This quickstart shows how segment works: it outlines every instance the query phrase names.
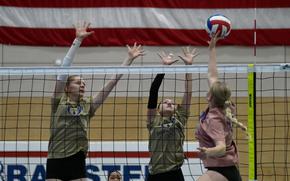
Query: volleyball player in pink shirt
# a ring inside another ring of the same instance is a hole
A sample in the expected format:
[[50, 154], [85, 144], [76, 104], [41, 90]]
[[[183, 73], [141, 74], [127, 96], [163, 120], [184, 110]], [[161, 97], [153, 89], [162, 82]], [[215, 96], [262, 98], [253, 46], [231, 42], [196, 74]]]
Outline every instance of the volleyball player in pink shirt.
[[208, 107], [205, 112], [202, 113], [200, 117], [200, 122], [195, 134], [196, 137], [199, 142], [200, 157], [202, 160], [204, 165], [208, 170], [203, 175], [199, 177], [198, 181], [241, 181], [241, 177], [237, 167], [238, 163], [238, 153], [237, 148], [233, 140], [233, 123], [244, 130], [247, 128], [235, 118], [232, 113], [234, 109], [233, 105], [230, 101], [231, 92], [224, 82], [218, 81], [218, 74], [216, 64], [216, 44], [219, 39], [222, 39], [217, 36], [218, 32], [208, 43], [209, 43], [210, 58], [208, 68], [208, 79], [210, 88], [207, 94]]

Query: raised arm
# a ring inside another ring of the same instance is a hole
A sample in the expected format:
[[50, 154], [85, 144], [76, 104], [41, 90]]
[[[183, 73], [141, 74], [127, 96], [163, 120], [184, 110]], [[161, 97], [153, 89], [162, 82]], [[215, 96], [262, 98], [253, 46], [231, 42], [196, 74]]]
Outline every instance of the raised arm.
[[[190, 73], [186, 73], [185, 76], [185, 90], [183, 98], [181, 105], [188, 113], [190, 111], [190, 107], [192, 95], [192, 74]], [[179, 56], [184, 62], [187, 65], [192, 65], [192, 63], [194, 59], [198, 54], [195, 49], [190, 50], [190, 48], [188, 47], [182, 49], [183, 51], [184, 56]]]
[[[75, 31], [76, 33], [76, 37], [73, 42], [70, 48], [64, 58], [63, 58], [61, 66], [64, 67], [66, 67], [71, 66], [77, 50], [80, 46], [83, 40], [84, 39], [95, 32], [91, 31], [87, 31], [90, 25], [90, 23], [84, 22], [85, 23], [81, 24], [74, 25]], [[56, 83], [53, 97], [60, 97], [63, 93], [67, 78], [67, 75], [59, 75], [58, 74]]]
[[209, 57], [208, 72], [208, 76], [209, 86], [210, 86], [215, 82], [218, 80], [218, 76], [216, 60], [216, 44], [219, 39], [221, 39], [222, 38], [218, 37], [219, 32], [215, 34], [208, 43], [209, 45]]
[[[117, 74], [113, 75], [108, 83], [101, 89], [99, 93], [94, 96], [93, 97], [93, 102], [91, 111], [92, 115], [97, 109], [103, 103], [122, 76], [124, 74]], [[122, 66], [127, 66], [132, 64], [133, 60], [135, 60], [137, 57], [142, 56], [144, 55], [144, 51], [141, 46], [142, 45], [137, 45], [137, 43], [135, 43], [133, 47], [131, 47], [127, 45], [128, 51], [128, 57], [123, 61]]]
[[[147, 107], [147, 120], [149, 124], [154, 118], [156, 114], [157, 108], [158, 96], [158, 92], [163, 79], [165, 75], [164, 73], [160, 74], [157, 74], [152, 83], [150, 89], [149, 97]], [[168, 55], [164, 52], [158, 53], [158, 55], [161, 58], [163, 66], [164, 65], [170, 65], [179, 60], [173, 60], [173, 54], [168, 54]]]
[[163, 79], [165, 75], [164, 73], [160, 74], [157, 74], [152, 83], [150, 89], [149, 97], [147, 107], [148, 108], [147, 113], [147, 121], [151, 122], [154, 118], [156, 114], [157, 109], [158, 96], [158, 92]]

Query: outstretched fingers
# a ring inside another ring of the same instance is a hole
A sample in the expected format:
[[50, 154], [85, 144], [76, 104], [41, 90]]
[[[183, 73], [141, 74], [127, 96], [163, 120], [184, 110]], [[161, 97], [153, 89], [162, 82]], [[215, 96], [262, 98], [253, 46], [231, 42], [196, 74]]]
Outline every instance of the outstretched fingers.
[[157, 53], [160, 58], [162, 59], [164, 59], [162, 58], [167, 56], [165, 52], [163, 51]]
[[160, 58], [162, 61], [163, 65], [170, 65], [178, 61], [178, 59], [174, 59], [174, 54], [170, 53], [168, 54], [164, 52], [166, 51], [163, 51], [156, 54], [160, 57]]
[[198, 57], [198, 54], [196, 50], [198, 49], [194, 48], [191, 51], [189, 45], [188, 47], [183, 47], [182, 50], [184, 55], [182, 57], [180, 54], [179, 58], [184, 61], [185, 64], [190, 65], [192, 64], [193, 60], [197, 55]]
[[128, 49], [128, 52], [129, 58], [134, 59], [140, 56], [144, 56], [145, 54], [145, 50], [143, 50], [143, 48], [141, 44], [137, 45], [137, 42], [135, 42], [133, 46], [133, 47], [128, 46], [130, 45], [126, 45]]
[[92, 23], [84, 21], [83, 23], [77, 22], [77, 23], [73, 25], [75, 29], [76, 33], [76, 37], [82, 40], [83, 39], [94, 33], [94, 31], [88, 31], [89, 28], [91, 24]]

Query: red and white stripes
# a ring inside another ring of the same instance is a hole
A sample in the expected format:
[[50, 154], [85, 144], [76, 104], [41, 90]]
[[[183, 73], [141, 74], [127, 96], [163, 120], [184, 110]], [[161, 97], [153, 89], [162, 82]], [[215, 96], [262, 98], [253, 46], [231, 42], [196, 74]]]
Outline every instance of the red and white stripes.
[[[104, 1], [84, 0], [80, 1], [74, 0], [69, 1], [63, 0], [47, 0], [41, 1], [21, 0], [9, 1], [0, 1], [0, 43], [4, 44], [25, 45], [54, 46], [69, 46], [74, 37], [74, 30], [72, 25], [77, 22], [86, 21], [91, 22], [91, 29], [95, 31], [95, 35], [84, 41], [84, 46], [122, 46], [136, 42], [141, 44], [150, 46], [154, 45], [158, 46], [175, 45], [196, 45], [200, 46], [207, 45], [206, 41], [208, 38], [204, 25], [206, 20], [210, 15], [218, 13], [226, 16], [231, 20], [232, 26], [231, 34], [222, 42], [225, 45], [243, 45], [250, 46], [254, 45], [254, 32], [256, 32], [256, 45], [290, 45], [290, 1], [276, 0], [258, 0], [230, 1], [224, 0], [216, 1], [204, 0], [199, 2], [195, 1], [166, 0]], [[254, 26], [254, 19], [257, 23], [255, 30]]]

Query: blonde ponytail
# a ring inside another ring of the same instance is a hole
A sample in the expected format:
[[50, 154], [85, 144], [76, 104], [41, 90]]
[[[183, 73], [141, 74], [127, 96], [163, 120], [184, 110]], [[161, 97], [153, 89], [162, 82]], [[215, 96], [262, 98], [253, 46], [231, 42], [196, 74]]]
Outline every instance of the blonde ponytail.
[[233, 105], [231, 101], [230, 102], [229, 100], [225, 102], [225, 107], [226, 107], [225, 111], [226, 113], [226, 117], [230, 119], [228, 120], [232, 121], [230, 122], [235, 125], [239, 128], [244, 132], [247, 134], [249, 140], [250, 137], [248, 136], [250, 136], [247, 131], [247, 127], [242, 123], [238, 121], [236, 117], [232, 114], [232, 111], [231, 106]]

